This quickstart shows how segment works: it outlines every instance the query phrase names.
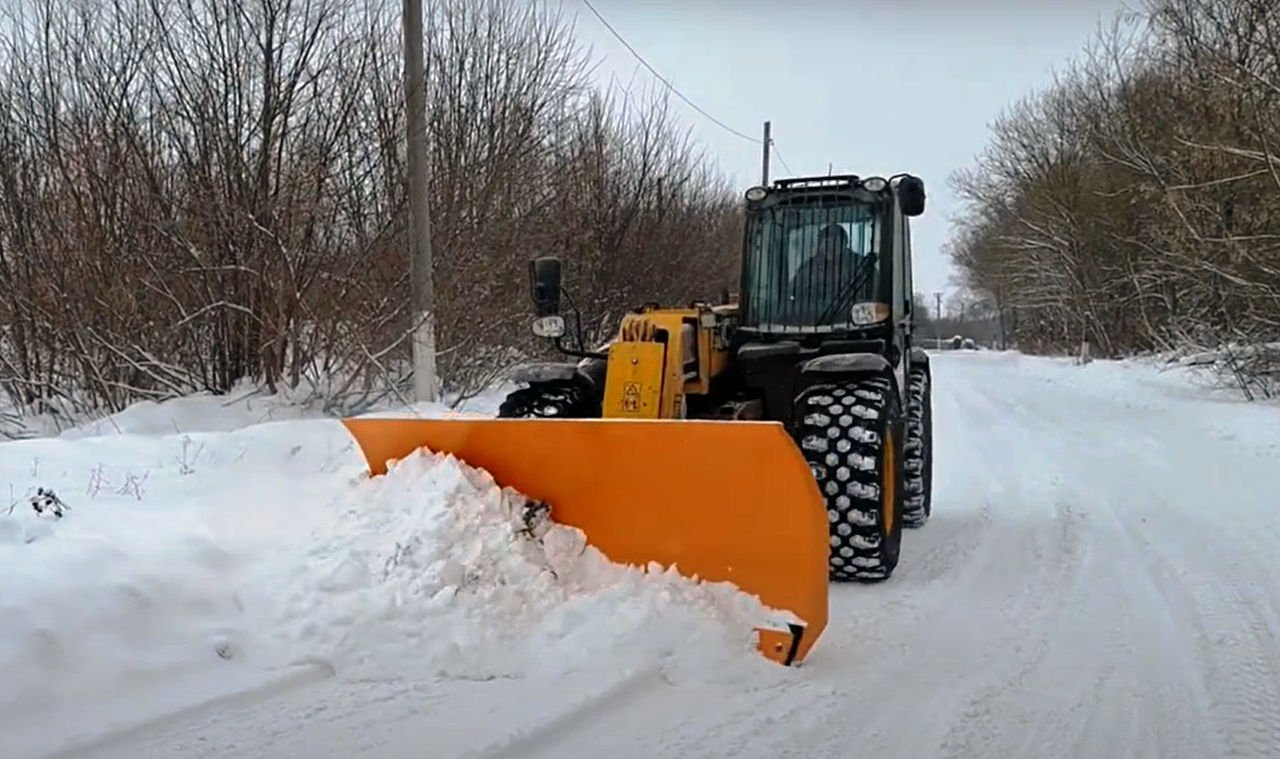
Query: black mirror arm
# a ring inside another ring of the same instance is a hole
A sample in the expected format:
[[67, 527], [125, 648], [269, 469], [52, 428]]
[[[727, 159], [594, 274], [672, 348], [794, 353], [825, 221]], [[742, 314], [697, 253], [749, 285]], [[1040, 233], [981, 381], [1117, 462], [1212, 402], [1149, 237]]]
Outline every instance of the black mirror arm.
[[[575, 329], [578, 345], [578, 351], [585, 351], [585, 336], [583, 330], [581, 312], [567, 290], [561, 288], [560, 292], [568, 303], [569, 307], [573, 313], [575, 324]], [[557, 345], [563, 352], [565, 349]]]
[[608, 352], [577, 350], [563, 346], [563, 337], [559, 337], [554, 340], [555, 347], [563, 354], [570, 356], [585, 358], [591, 358], [608, 359]]

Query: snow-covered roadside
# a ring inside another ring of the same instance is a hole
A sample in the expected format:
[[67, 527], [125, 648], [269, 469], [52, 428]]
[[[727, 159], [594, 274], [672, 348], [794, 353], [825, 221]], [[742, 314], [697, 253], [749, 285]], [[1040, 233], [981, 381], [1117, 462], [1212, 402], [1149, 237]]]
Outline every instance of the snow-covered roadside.
[[[274, 394], [245, 381], [223, 395], [204, 393], [161, 401], [139, 401], [116, 413], [72, 419], [45, 414], [23, 415], [11, 407], [6, 399], [0, 396], [0, 429], [10, 440], [55, 437], [75, 439], [105, 435], [132, 434], [162, 435], [220, 431], [227, 432], [269, 422], [329, 418], [317, 393], [305, 386], [295, 390], [283, 389]], [[452, 412], [494, 415], [502, 399], [515, 385], [499, 384], [455, 404], [458, 397], [451, 395], [438, 402], [405, 404], [389, 399], [379, 404], [368, 415], [404, 415], [439, 416]]]
[[[752, 651], [750, 628], [767, 613], [728, 587], [698, 586], [672, 574], [645, 575], [607, 563], [572, 530], [527, 520], [521, 499], [455, 460], [421, 453], [379, 478], [369, 479], [353, 442], [337, 420], [285, 420], [232, 431], [158, 435], [131, 432], [157, 429], [159, 413], [149, 407], [146, 414], [120, 415], [103, 434], [10, 442], [0, 446], [0, 477], [11, 504], [0, 509], [0, 693], [0, 756], [16, 759], [58, 751], [206, 701], [293, 678], [306, 681], [333, 671], [344, 680], [405, 676], [420, 681], [558, 677], [580, 672], [618, 673], [660, 665], [685, 676], [723, 677], [770, 666]], [[61, 519], [34, 513], [27, 500], [39, 488], [50, 489], [70, 508]], [[195, 413], [192, 426], [218, 427]]]

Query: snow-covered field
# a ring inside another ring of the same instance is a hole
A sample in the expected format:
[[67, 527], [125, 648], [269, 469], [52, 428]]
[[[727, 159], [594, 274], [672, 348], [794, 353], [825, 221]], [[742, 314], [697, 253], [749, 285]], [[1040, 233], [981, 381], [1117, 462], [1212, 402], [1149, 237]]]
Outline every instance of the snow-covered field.
[[[924, 529], [906, 533], [899, 573], [879, 586], [832, 586], [832, 621], [803, 668], [779, 668], [752, 653], [740, 630], [763, 612], [724, 588], [697, 587], [674, 576], [642, 578], [581, 551], [571, 530], [524, 537], [520, 499], [451, 460], [419, 456], [374, 481], [339, 423], [272, 409], [273, 423], [205, 398], [139, 408], [61, 437], [0, 444], [0, 480], [12, 506], [0, 511], [0, 757], [138, 757], [663, 756], [1138, 756], [1165, 757], [1280, 756], [1280, 408], [1210, 396], [1178, 372], [1101, 361], [1083, 367], [1013, 354], [964, 352], [935, 355], [935, 516]], [[43, 486], [71, 507], [61, 520], [35, 515], [27, 501]]]

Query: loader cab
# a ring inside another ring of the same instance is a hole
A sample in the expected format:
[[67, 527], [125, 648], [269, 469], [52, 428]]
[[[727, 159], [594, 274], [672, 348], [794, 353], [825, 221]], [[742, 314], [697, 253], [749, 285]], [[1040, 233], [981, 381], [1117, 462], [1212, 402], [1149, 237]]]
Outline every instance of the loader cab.
[[747, 218], [742, 259], [738, 328], [750, 338], [769, 340], [864, 335], [881, 332], [911, 315], [911, 260], [909, 218], [923, 212], [923, 182], [909, 175], [861, 178], [851, 175], [777, 180], [771, 188], [755, 187], [747, 192]]
[[890, 366], [902, 388], [912, 344], [912, 259], [909, 219], [924, 212], [924, 183], [915, 176], [903, 174], [887, 178], [849, 175], [776, 180], [770, 187], [752, 187], [746, 194], [746, 220], [740, 277], [740, 300], [732, 343], [741, 390], [761, 393], [772, 417], [790, 421], [790, 401], [811, 378], [804, 377], [815, 358], [841, 356], [826, 362], [867, 365], [882, 360]]

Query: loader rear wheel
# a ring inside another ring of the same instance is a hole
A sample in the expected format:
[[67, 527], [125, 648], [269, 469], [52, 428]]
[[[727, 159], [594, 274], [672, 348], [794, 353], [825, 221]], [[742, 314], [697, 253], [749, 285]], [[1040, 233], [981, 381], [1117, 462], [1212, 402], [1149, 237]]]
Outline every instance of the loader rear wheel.
[[903, 482], [902, 439], [898, 395], [890, 379], [879, 376], [829, 382], [809, 388], [797, 398], [798, 440], [827, 504], [830, 532], [829, 574], [832, 580], [880, 581], [890, 577], [898, 562], [902, 523]]
[[923, 527], [931, 514], [931, 499], [933, 454], [931, 400], [931, 377], [927, 367], [917, 366], [912, 368], [908, 376], [908, 407], [906, 416], [903, 463], [905, 472], [905, 493], [903, 515], [903, 526], [909, 528]]
[[497, 416], [501, 418], [581, 418], [598, 417], [601, 413], [586, 388], [580, 384], [571, 382], [538, 383], [512, 392], [500, 404]]

